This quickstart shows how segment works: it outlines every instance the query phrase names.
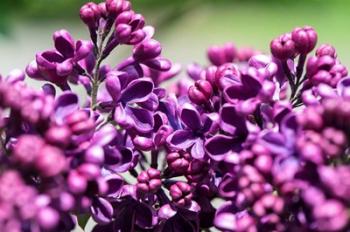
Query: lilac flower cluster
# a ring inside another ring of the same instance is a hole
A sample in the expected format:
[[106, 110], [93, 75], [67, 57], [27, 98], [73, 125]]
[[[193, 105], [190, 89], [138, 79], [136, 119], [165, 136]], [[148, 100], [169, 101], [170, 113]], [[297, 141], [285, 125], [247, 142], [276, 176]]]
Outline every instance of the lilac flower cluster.
[[[19, 231], [38, 232], [71, 231], [78, 223], [83, 229], [90, 216], [96, 223], [93, 232], [176, 231], [209, 231], [213, 227], [225, 231], [346, 231], [350, 229], [350, 158], [349, 153], [350, 119], [350, 78], [331, 45], [321, 45], [316, 50], [317, 34], [312, 27], [297, 28], [271, 41], [271, 57], [251, 48], [237, 49], [233, 43], [210, 47], [207, 52], [210, 65], [191, 64], [187, 69], [188, 79], [184, 78], [165, 89], [163, 83], [179, 74], [180, 67], [161, 56], [161, 44], [153, 38], [154, 28], [146, 25], [143, 16], [134, 12], [128, 0], [108, 0], [98, 4], [90, 2], [81, 7], [80, 17], [90, 33], [90, 40], [74, 40], [67, 30], [59, 30], [53, 34], [54, 48], [37, 54], [34, 61], [27, 66], [26, 73], [16, 69], [0, 81], [0, 231]], [[132, 46], [132, 54], [112, 67], [104, 62], [117, 46]], [[32, 89], [25, 84], [25, 76], [46, 82], [39, 91]], [[82, 86], [86, 93], [84, 98], [73, 92], [72, 85]]]

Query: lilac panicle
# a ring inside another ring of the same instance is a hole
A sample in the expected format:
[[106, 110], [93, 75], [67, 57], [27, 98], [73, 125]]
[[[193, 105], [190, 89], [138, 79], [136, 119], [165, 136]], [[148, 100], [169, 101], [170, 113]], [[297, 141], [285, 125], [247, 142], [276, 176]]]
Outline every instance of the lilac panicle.
[[[179, 74], [182, 68], [163, 57], [161, 42], [154, 39], [154, 29], [141, 14], [135, 12], [129, 0], [107, 0], [100, 3], [87, 2], [80, 9], [80, 17], [90, 35], [89, 40], [75, 40], [67, 30], [60, 30], [53, 33], [54, 48], [36, 54], [35, 60], [27, 66], [26, 73], [29, 77], [46, 82], [40, 90], [31, 89], [25, 82], [26, 74], [16, 69], [0, 79], [0, 231], [52, 232], [57, 231], [68, 232], [91, 217], [96, 223], [92, 231], [97, 232], [137, 231], [174, 232], [186, 231], [191, 232], [206, 231], [214, 227], [221, 231], [348, 231], [350, 227], [350, 170], [349, 166], [350, 104], [350, 80], [347, 69], [341, 62], [334, 47], [327, 44], [316, 47], [318, 36], [314, 28], [309, 26], [299, 27], [272, 40], [270, 44], [271, 56], [249, 48], [236, 48], [233, 42], [207, 49], [208, 65], [195, 63], [187, 67], [188, 77], [175, 82], [165, 83]], [[130, 46], [131, 53], [118, 64], [106, 64], [105, 60], [119, 46]], [[86, 90], [85, 96], [77, 95], [71, 85], [79, 85]], [[225, 203], [214, 203], [218, 198]]]

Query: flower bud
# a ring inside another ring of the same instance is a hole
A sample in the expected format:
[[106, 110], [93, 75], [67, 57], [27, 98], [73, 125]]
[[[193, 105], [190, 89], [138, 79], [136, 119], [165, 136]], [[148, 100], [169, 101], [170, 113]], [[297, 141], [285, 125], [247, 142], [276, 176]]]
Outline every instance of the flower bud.
[[41, 209], [40, 209], [38, 213], [37, 218], [39, 225], [45, 230], [50, 231], [48, 230], [52, 230], [58, 225], [60, 218], [60, 216], [58, 212], [57, 211], [50, 207], [45, 207]]
[[189, 166], [190, 162], [190, 154], [188, 153], [184, 153], [172, 152], [167, 155], [167, 161], [169, 168], [173, 171], [177, 173], [182, 174], [186, 172]]
[[35, 167], [39, 170], [40, 174], [46, 177], [51, 177], [56, 175], [60, 173], [65, 168], [66, 164], [66, 160], [62, 151], [54, 146], [46, 145], [41, 149], [35, 162]]
[[162, 184], [160, 177], [160, 171], [156, 169], [152, 168], [149, 168], [149, 169], [140, 173], [137, 178], [138, 183], [136, 185], [138, 194], [142, 194], [151, 192], [154, 193], [158, 191]]
[[290, 33], [286, 33], [288, 34], [284, 34], [275, 39], [271, 41], [270, 46], [271, 52], [273, 55], [275, 57], [281, 60], [285, 60], [290, 59], [295, 57], [296, 51], [295, 44]]
[[136, 46], [133, 52], [133, 56], [135, 60], [139, 61], [143, 61], [153, 59], [160, 55], [161, 53], [161, 46], [159, 42], [153, 39], [150, 39]]
[[96, 164], [102, 164], [104, 161], [104, 151], [102, 147], [98, 146], [91, 146], [85, 153], [85, 154], [84, 158], [86, 162]]
[[150, 68], [158, 71], [162, 71], [164, 72], [170, 70], [172, 65], [170, 61], [167, 59], [161, 57], [157, 57], [157, 58], [149, 60], [144, 61], [143, 64], [144, 64]]
[[81, 175], [76, 171], [71, 171], [68, 176], [67, 183], [68, 188], [72, 193], [79, 194], [84, 193], [87, 187], [87, 181], [85, 177]]
[[252, 56], [260, 54], [261, 52], [257, 50], [252, 49], [254, 48], [247, 47], [243, 47], [238, 50], [237, 57], [239, 62], [245, 62], [249, 61], [249, 60]]
[[238, 68], [235, 64], [229, 63], [231, 64], [225, 64], [219, 67], [216, 72], [215, 77], [215, 82], [217, 87], [222, 90], [224, 89], [228, 86], [238, 82], [241, 75], [241, 74]]
[[171, 186], [169, 191], [170, 193], [170, 195], [173, 201], [177, 206], [184, 207], [189, 206], [191, 203], [193, 195], [192, 192], [192, 187], [188, 184], [184, 182], [177, 182]]
[[98, 22], [101, 16], [101, 14], [100, 9], [96, 3], [90, 2], [82, 6], [80, 10], [80, 17], [85, 24], [89, 27], [95, 29], [97, 28]]
[[106, 9], [110, 17], [115, 17], [124, 11], [130, 10], [131, 6], [130, 2], [126, 0], [106, 0]]
[[213, 87], [216, 85], [216, 73], [218, 68], [215, 66], [209, 66], [209, 67], [202, 71], [201, 74], [201, 78], [206, 80], [210, 82]]
[[307, 26], [306, 26], [302, 28], [295, 28], [292, 32], [292, 40], [294, 41], [296, 50], [301, 54], [306, 54], [312, 51], [316, 45], [317, 41], [317, 34], [313, 27]]
[[221, 46], [212, 46], [208, 49], [207, 53], [208, 57], [212, 64], [216, 65], [217, 66], [224, 65], [222, 64], [233, 62], [237, 52], [235, 47], [233, 43], [226, 43], [225, 45]]
[[13, 155], [16, 161], [23, 165], [30, 165], [34, 163], [37, 158], [38, 155], [41, 149], [45, 144], [43, 140], [39, 137], [34, 135], [24, 135], [20, 137], [19, 137], [16, 144], [15, 144], [13, 152]]
[[119, 99], [121, 92], [121, 86], [120, 82], [119, 77], [122, 73], [123, 72], [114, 71], [110, 71], [112, 72], [108, 72], [106, 76], [106, 88], [111, 97], [112, 97], [113, 101], [117, 102]]
[[334, 47], [328, 44], [322, 44], [316, 51], [316, 56], [320, 57], [323, 56], [330, 56], [334, 58], [338, 57], [337, 56], [336, 51]]
[[85, 111], [77, 111], [65, 117], [65, 120], [67, 124], [70, 128], [73, 134], [80, 134], [89, 133], [94, 127], [95, 126], [93, 121], [88, 115]]
[[187, 70], [186, 70], [189, 77], [194, 80], [196, 81], [200, 79], [201, 78], [201, 74], [203, 70], [201, 66], [199, 64], [195, 63], [194, 63], [192, 64], [191, 64], [187, 66]]
[[188, 91], [188, 95], [191, 101], [198, 105], [207, 103], [210, 99], [213, 93], [213, 90], [211, 85], [210, 82], [209, 82], [205, 80], [200, 80], [195, 82], [194, 86], [191, 86]]
[[15, 69], [11, 71], [6, 78], [6, 81], [9, 83], [13, 84], [19, 81], [24, 81], [25, 77], [25, 73], [21, 70], [19, 69]]

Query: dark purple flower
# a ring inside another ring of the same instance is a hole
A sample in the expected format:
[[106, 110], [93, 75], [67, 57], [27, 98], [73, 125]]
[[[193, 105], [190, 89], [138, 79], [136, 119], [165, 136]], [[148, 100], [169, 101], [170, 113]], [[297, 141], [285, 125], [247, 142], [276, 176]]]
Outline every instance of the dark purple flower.
[[180, 117], [184, 125], [184, 129], [178, 130], [173, 133], [168, 137], [167, 142], [170, 149], [179, 150], [185, 150], [190, 149], [191, 155], [195, 158], [200, 159], [204, 158], [205, 154], [204, 147], [204, 137], [210, 134], [214, 134], [217, 130], [219, 121], [218, 115], [214, 113], [210, 114], [204, 114], [201, 116], [195, 107], [189, 103], [185, 103], [182, 107], [180, 113]]
[[41, 80], [45, 80], [53, 83], [64, 89], [67, 89], [67, 82], [69, 77], [76, 75], [75, 68], [79, 68], [78, 62], [84, 59], [92, 52], [93, 46], [91, 42], [79, 40], [75, 43], [69, 32], [65, 30], [61, 30], [54, 33], [53, 37], [55, 48], [54, 50], [45, 51], [36, 55], [36, 60], [27, 66], [26, 72], [30, 77]]

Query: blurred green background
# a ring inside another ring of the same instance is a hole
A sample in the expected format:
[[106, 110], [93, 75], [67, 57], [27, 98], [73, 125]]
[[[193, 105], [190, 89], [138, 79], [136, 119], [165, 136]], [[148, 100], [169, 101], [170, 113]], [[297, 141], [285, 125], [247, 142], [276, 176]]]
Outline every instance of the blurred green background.
[[[330, 43], [335, 46], [342, 61], [345, 65], [350, 65], [350, 1], [344, 0], [219, 0], [132, 0], [135, 10], [145, 15], [148, 23], [157, 27], [156, 36], [163, 44], [164, 55], [176, 62], [187, 64], [194, 61], [205, 63], [205, 49], [212, 44], [218, 44], [233, 40], [238, 46], [250, 46], [267, 52], [270, 40], [281, 33], [289, 31], [295, 26], [312, 25], [318, 30], [320, 43]], [[35, 52], [52, 47], [51, 34], [58, 29], [65, 28], [72, 32], [74, 38], [87, 38], [86, 29], [80, 21], [78, 16], [79, 8], [85, 0], [0, 0], [0, 73], [5, 74], [14, 68], [24, 68], [27, 63], [33, 59]], [[116, 63], [121, 52], [117, 51], [111, 62]]]

